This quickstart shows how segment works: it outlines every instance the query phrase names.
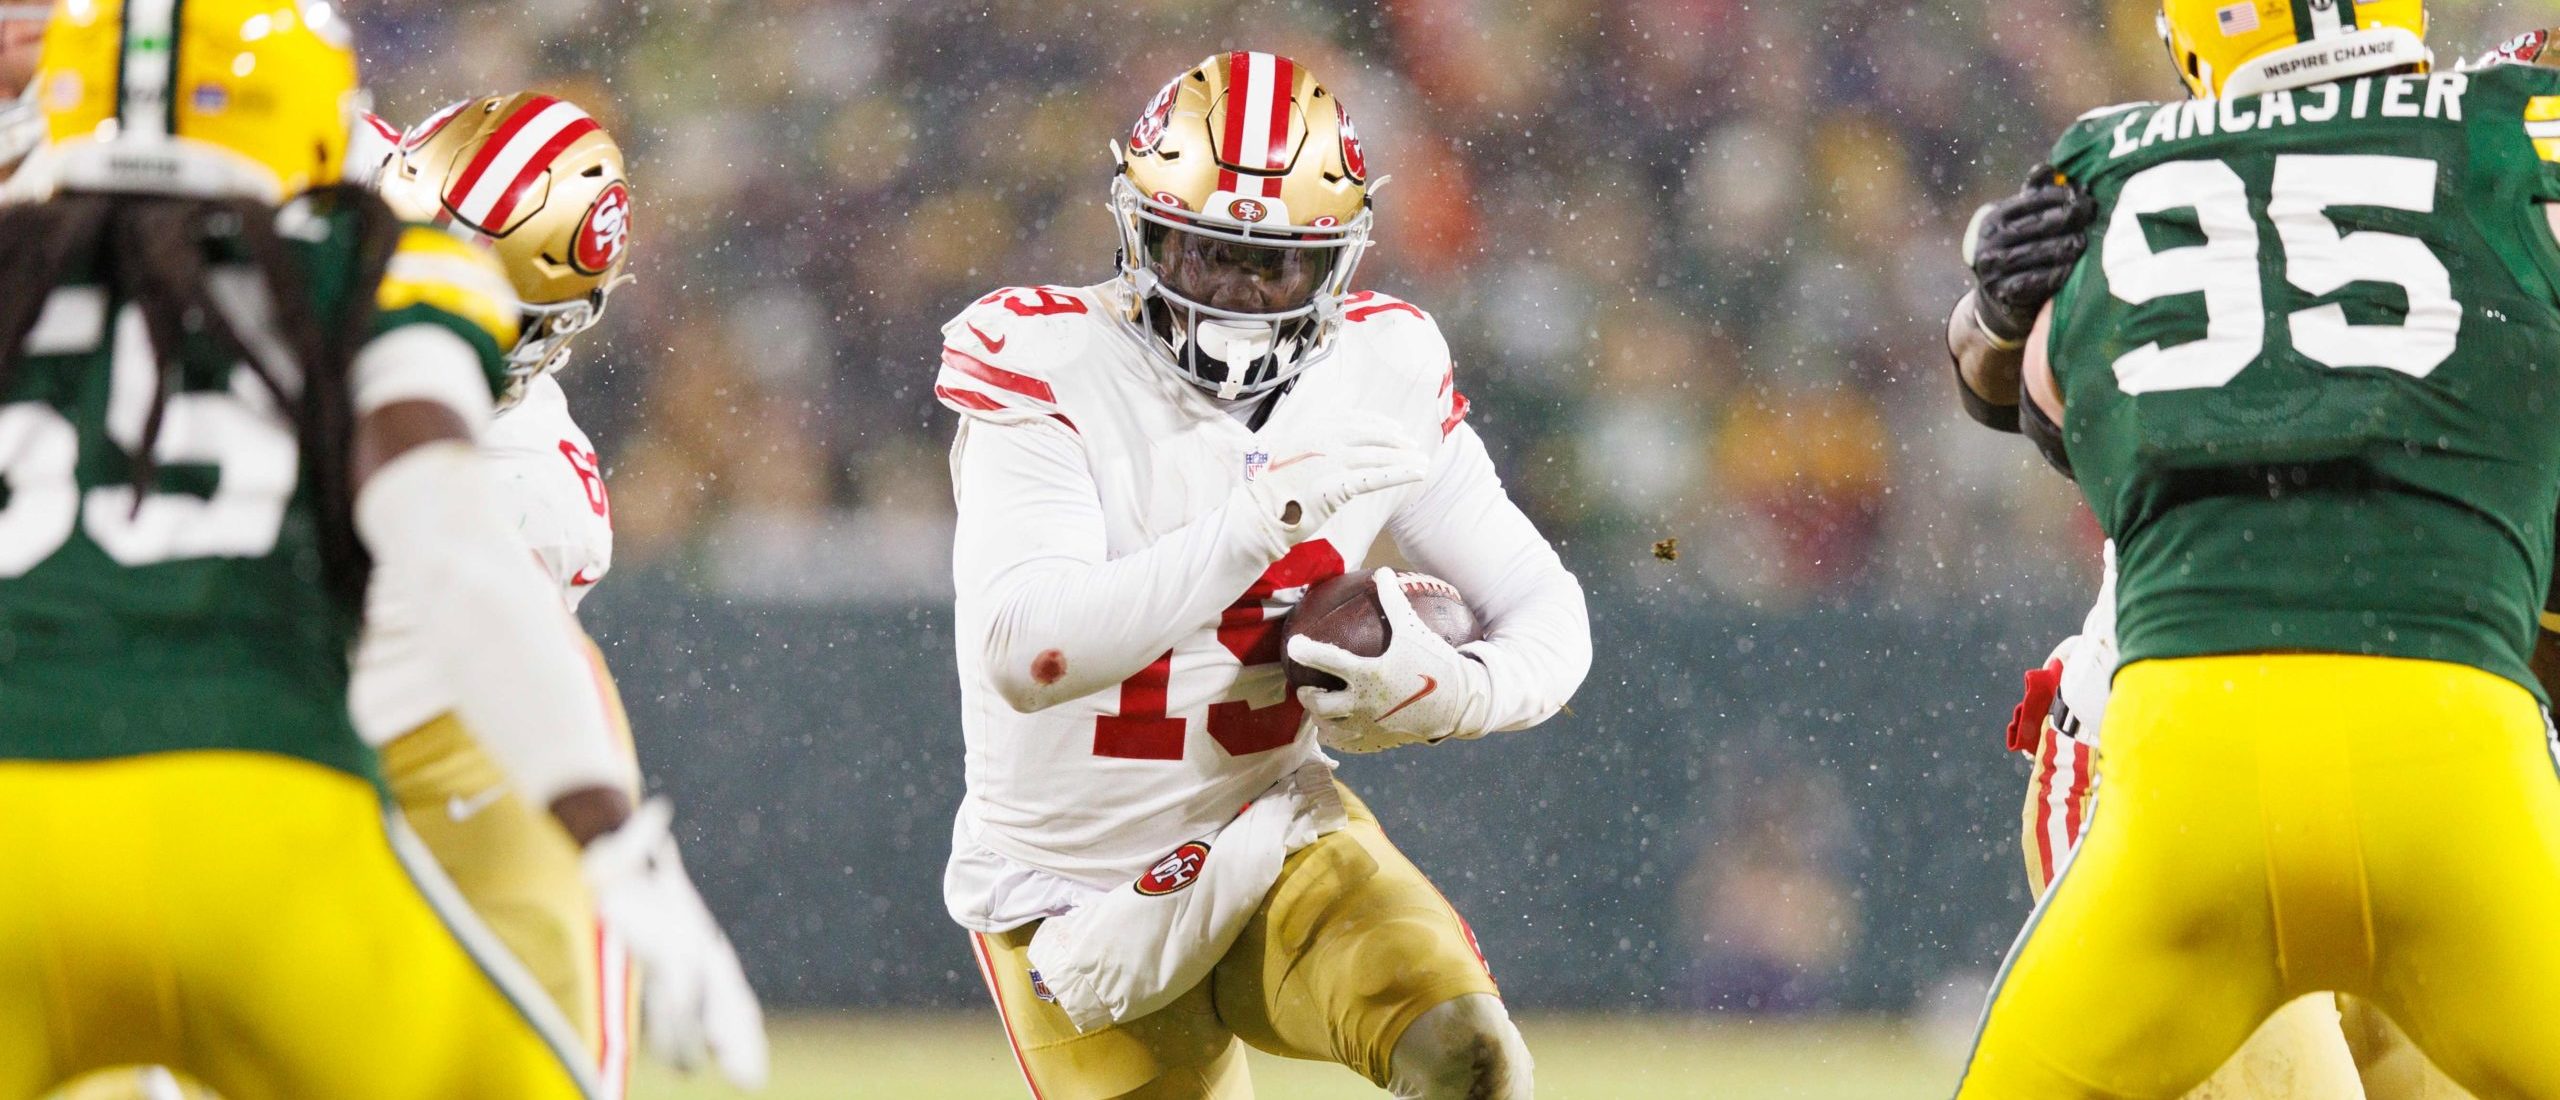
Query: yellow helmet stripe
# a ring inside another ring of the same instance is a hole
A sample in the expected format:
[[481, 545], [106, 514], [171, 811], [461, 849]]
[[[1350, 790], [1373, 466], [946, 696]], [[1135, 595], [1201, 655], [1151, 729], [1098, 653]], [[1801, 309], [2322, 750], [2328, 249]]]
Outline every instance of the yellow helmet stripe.
[[121, 46], [117, 79], [117, 115], [121, 132], [169, 136], [173, 131], [180, 0], [127, 0], [122, 9]]

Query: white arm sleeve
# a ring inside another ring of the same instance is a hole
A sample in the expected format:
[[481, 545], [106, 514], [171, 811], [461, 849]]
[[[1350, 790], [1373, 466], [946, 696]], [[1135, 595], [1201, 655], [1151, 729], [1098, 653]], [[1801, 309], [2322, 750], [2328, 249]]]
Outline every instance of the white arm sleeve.
[[1480, 438], [1470, 425], [1460, 423], [1437, 453], [1430, 477], [1391, 519], [1388, 529], [1405, 555], [1419, 568], [1454, 585], [1480, 617], [1486, 637], [1461, 649], [1484, 665], [1489, 673], [1490, 709], [1485, 726], [1488, 731], [1521, 729], [1544, 722], [1568, 702], [1589, 671], [1593, 653], [1583, 590], [1544, 537], [1509, 498]]
[[[495, 482], [475, 446], [456, 440], [415, 446], [375, 471], [357, 491], [354, 522], [379, 571], [413, 579], [437, 597], [422, 606], [418, 629], [451, 688], [459, 716], [527, 800], [544, 807], [564, 793], [587, 787], [625, 785], [629, 777], [614, 743], [603, 687], [572, 617], [500, 512]], [[435, 382], [436, 376], [478, 378], [477, 356], [457, 336], [413, 325], [378, 339], [356, 358], [354, 385], [360, 415], [400, 400], [436, 400], [477, 423], [488, 419], [486, 390]], [[443, 335], [449, 346], [419, 333]]]
[[1124, 558], [1109, 559], [1104, 516], [1083, 449], [1069, 428], [1043, 423], [1002, 425], [963, 420], [951, 460], [958, 508], [953, 559], [959, 638], [978, 647], [993, 686], [1017, 710], [1028, 714], [1102, 690], [1137, 673], [1184, 637], [1211, 623], [1288, 550], [1269, 524], [1231, 501]]

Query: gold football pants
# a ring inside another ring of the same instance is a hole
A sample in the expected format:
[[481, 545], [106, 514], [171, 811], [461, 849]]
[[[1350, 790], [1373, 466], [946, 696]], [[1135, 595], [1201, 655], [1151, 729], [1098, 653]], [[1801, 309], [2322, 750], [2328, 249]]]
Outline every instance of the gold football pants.
[[2540, 708], [2521, 686], [2468, 667], [2425, 661], [2305, 653], [2140, 661], [2117, 676], [2092, 823], [2005, 964], [1960, 1090], [1962, 1098], [2177, 1097], [2204, 1080], [2279, 1006], [2305, 993], [2333, 990], [2365, 999], [2390, 1015], [2447, 1075], [2481, 1098], [2560, 1097], [2560, 951], [2560, 781]]
[[1390, 843], [1367, 806], [1344, 790], [1351, 825], [1290, 856], [1274, 889], [1209, 977], [1163, 1010], [1079, 1037], [1061, 1009], [1037, 998], [1029, 978], [1028, 947], [1037, 924], [997, 935], [973, 934], [973, 945], [1032, 1093], [1043, 1099], [1246, 1100], [1253, 1095], [1242, 1046], [1288, 1057], [1340, 1063], [1382, 1085], [1388, 1080], [1394, 1046], [1411, 1023], [1434, 1007], [1467, 994], [1498, 992], [1468, 927], [1424, 875]]
[[622, 948], [597, 921], [584, 885], [576, 844], [547, 811], [514, 794], [501, 770], [457, 719], [447, 714], [395, 740], [381, 750], [385, 777], [404, 816], [474, 912], [537, 981], [579, 1037], [605, 1098], [624, 1095], [632, 1054], [630, 1039], [636, 1004], [629, 963]]
[[319, 1097], [437, 1100], [465, 1096], [569, 1098], [583, 1095], [580, 1053], [540, 991], [479, 923], [366, 781], [313, 763], [265, 753], [194, 750], [89, 762], [0, 761], [0, 972], [0, 1100], [35, 1097], [91, 1069], [122, 1064], [164, 1064], [233, 1100], [302, 1100]]

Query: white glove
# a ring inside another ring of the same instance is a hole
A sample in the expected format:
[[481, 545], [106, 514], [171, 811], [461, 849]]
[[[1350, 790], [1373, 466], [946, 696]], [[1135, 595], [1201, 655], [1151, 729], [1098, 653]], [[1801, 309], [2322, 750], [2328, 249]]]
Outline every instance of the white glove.
[[1360, 496], [1421, 481], [1428, 472], [1428, 457], [1393, 420], [1374, 412], [1357, 411], [1328, 419], [1319, 426], [1273, 447], [1269, 464], [1239, 489], [1254, 512], [1272, 524], [1291, 546], [1313, 536], [1339, 508]]
[[768, 1075], [768, 1052], [761, 1009], [733, 949], [684, 871], [670, 827], [673, 809], [664, 799], [649, 799], [618, 829], [589, 843], [581, 860], [600, 918], [624, 939], [642, 972], [642, 1031], [653, 1059], [688, 1073], [712, 1057], [727, 1080], [744, 1089], [761, 1089]]
[[1380, 656], [1371, 659], [1302, 635], [1290, 638], [1287, 656], [1300, 664], [1341, 678], [1346, 687], [1330, 691], [1311, 685], [1298, 688], [1297, 700], [1317, 721], [1320, 740], [1327, 748], [1348, 753], [1372, 753], [1416, 743], [1483, 735], [1489, 710], [1490, 676], [1482, 664], [1463, 654], [1424, 623], [1412, 608], [1393, 569], [1381, 568], [1373, 576], [1389, 628], [1388, 646]]

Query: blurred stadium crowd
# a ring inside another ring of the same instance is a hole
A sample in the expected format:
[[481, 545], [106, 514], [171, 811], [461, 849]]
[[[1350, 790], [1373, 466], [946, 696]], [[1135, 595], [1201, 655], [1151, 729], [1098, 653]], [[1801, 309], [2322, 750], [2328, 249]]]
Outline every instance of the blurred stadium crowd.
[[[466, 94], [527, 85], [567, 94], [603, 117], [633, 155], [637, 277], [568, 383], [611, 464], [622, 562], [751, 599], [896, 601], [947, 590], [943, 448], [950, 427], [929, 395], [939, 323], [977, 296], [1003, 284], [1097, 282], [1111, 272], [1106, 153], [1161, 81], [1209, 52], [1248, 45], [1297, 55], [1345, 96], [1386, 186], [1367, 284], [1432, 309], [1452, 339], [1461, 382], [1519, 494], [1589, 579], [1776, 603], [1847, 599], [1959, 604], [2014, 579], [2080, 577], [2095, 539], [2072, 496], [2010, 445], [1952, 417], [1939, 326], [1961, 284], [1952, 246], [1974, 204], [2010, 188], [2077, 112], [2106, 103], [2176, 94], [2143, 0], [1415, 0], [1387, 4], [818, 0], [534, 0], [524, 3], [383, 0], [356, 6], [381, 107], [399, 122]], [[2483, 24], [2519, 4], [2439, 3], [2441, 49], [2474, 53], [2519, 28]], [[1682, 539], [1677, 566], [1650, 554], [1663, 538]]]

